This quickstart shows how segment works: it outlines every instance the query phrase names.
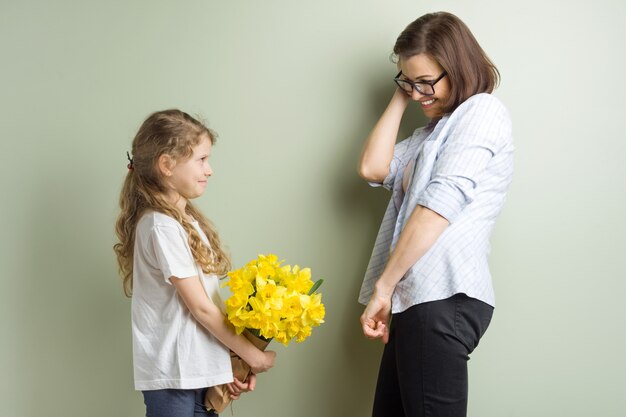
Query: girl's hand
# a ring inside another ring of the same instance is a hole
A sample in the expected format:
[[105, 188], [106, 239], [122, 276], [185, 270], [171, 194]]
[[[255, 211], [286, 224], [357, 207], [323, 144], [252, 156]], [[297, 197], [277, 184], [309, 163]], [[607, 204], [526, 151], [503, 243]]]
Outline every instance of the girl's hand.
[[366, 307], [365, 310], [360, 319], [364, 335], [370, 339], [375, 339], [382, 338], [383, 343], [387, 343], [389, 339], [389, 327], [391, 307], [391, 296], [380, 296], [375, 292]]
[[254, 373], [250, 373], [247, 378], [245, 382], [241, 382], [240, 380], [235, 377], [233, 382], [228, 384], [227, 385], [230, 395], [230, 399], [234, 400], [238, 399], [242, 393], [249, 392], [254, 390], [256, 385], [256, 376]]
[[274, 351], [260, 351], [261, 355], [257, 364], [249, 364], [253, 373], [256, 374], [260, 373], [265, 372], [274, 366], [276, 354]]

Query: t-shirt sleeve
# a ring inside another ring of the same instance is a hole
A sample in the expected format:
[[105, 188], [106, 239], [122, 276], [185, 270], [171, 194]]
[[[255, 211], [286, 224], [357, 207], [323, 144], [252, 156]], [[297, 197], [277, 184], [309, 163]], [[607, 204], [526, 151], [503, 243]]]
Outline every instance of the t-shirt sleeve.
[[490, 160], [507, 145], [511, 139], [511, 125], [508, 113], [502, 104], [492, 95], [482, 94], [470, 99], [456, 110], [461, 112], [457, 122], [449, 133], [437, 156], [430, 181], [416, 203], [438, 213], [452, 223], [465, 207], [474, 200], [475, 190]]
[[163, 274], [163, 278], [167, 283], [171, 284], [170, 279], [173, 276], [179, 278], [188, 278], [198, 275], [197, 267], [189, 246], [186, 233], [182, 230], [176, 227], [164, 226], [156, 226], [152, 229], [151, 238], [152, 249], [154, 250], [157, 266]]
[[394, 151], [392, 159], [390, 165], [389, 173], [385, 178], [382, 183], [374, 182], [368, 182], [368, 184], [374, 187], [379, 187], [381, 186], [392, 191], [397, 174], [397, 173], [400, 168], [409, 156], [407, 152], [412, 139], [412, 137], [410, 137], [397, 143], [394, 147]]

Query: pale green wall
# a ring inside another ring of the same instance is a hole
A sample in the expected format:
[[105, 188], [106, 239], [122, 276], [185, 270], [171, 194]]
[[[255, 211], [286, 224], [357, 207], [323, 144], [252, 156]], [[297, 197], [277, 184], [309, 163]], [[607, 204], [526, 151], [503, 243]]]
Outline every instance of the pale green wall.
[[[259, 378], [258, 390], [235, 404], [236, 416], [368, 416], [381, 346], [364, 340], [359, 334], [357, 292], [388, 194], [368, 188], [354, 173], [360, 145], [393, 91], [394, 66], [387, 59], [396, 36], [412, 19], [428, 11], [449, 10], [464, 19], [501, 70], [503, 81], [497, 93], [512, 113], [517, 148], [515, 181], [493, 238], [492, 268], [498, 300], [494, 323], [471, 360], [470, 415], [475, 417], [580, 416], [623, 416], [626, 338], [625, 281], [626, 146], [623, 133], [626, 57], [624, 50], [626, 5], [622, 0], [570, 1], [300, 1], [2, 1], [0, 8], [0, 144], [2, 190], [0, 311], [2, 319], [0, 390], [3, 417], [141, 416], [143, 411], [141, 396], [133, 391], [128, 300], [123, 297], [111, 248], [118, 191], [126, 169], [125, 153], [140, 122], [152, 111], [174, 106], [204, 116], [221, 137], [213, 157], [215, 173], [207, 193], [197, 204], [216, 222], [238, 265], [260, 252], [275, 251], [283, 258], [312, 267], [315, 275], [327, 278], [323, 290], [328, 320], [306, 343], [285, 349], [275, 344], [279, 357], [275, 369]], [[403, 132], [420, 122], [415, 106]]]

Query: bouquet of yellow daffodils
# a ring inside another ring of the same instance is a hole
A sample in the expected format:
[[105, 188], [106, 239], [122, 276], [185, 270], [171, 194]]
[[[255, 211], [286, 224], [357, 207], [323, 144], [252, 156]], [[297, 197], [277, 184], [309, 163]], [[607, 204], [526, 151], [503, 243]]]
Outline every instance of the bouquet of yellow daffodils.
[[[282, 264], [274, 254], [259, 256], [241, 268], [228, 273], [229, 280], [222, 286], [228, 286], [232, 294], [226, 301], [226, 313], [228, 321], [234, 326], [237, 334], [244, 333], [259, 349], [264, 349], [271, 340], [275, 339], [287, 346], [293, 339], [300, 343], [309, 337], [313, 328], [324, 322], [325, 308], [321, 301], [322, 294], [315, 293], [324, 280], [311, 281], [311, 269]], [[205, 402], [206, 406], [220, 413], [231, 400], [225, 385], [209, 388]], [[233, 373], [240, 381], [245, 381], [251, 368], [237, 356], [232, 356]]]
[[311, 270], [294, 265], [293, 269], [290, 265], [282, 266], [276, 255], [260, 255], [242, 268], [228, 273], [229, 279], [224, 285], [230, 288], [233, 295], [226, 300], [227, 318], [239, 334], [247, 329], [256, 336], [268, 340], [275, 339], [286, 346], [294, 337], [297, 342], [302, 342], [311, 335], [312, 328], [324, 322], [325, 309], [321, 301], [321, 294], [315, 292], [322, 283], [322, 279], [314, 283], [311, 279]]

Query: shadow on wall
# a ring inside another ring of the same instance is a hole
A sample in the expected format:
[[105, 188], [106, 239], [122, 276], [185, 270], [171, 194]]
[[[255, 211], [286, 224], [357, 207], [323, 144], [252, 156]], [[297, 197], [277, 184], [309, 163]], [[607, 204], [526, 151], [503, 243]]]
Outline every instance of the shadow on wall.
[[[340, 161], [349, 161], [334, 167], [336, 171], [332, 177], [341, 179], [333, 189], [333, 197], [337, 204], [337, 209], [348, 217], [346, 230], [353, 230], [354, 244], [345, 254], [359, 264], [351, 266], [355, 276], [346, 277], [348, 282], [344, 290], [348, 295], [348, 301], [335, 307], [333, 320], [338, 321], [340, 340], [335, 341], [336, 345], [331, 351], [338, 353], [332, 356], [333, 363], [330, 369], [340, 369], [348, 371], [351, 375], [336, 375], [332, 383], [327, 385], [327, 392], [322, 395], [332, 406], [328, 411], [329, 415], [355, 415], [361, 412], [370, 413], [380, 358], [384, 344], [378, 341], [373, 342], [364, 338], [359, 325], [359, 319], [364, 307], [356, 301], [378, 229], [391, 194], [381, 187], [375, 188], [369, 187], [365, 181], [358, 177], [356, 170], [362, 147], [370, 130], [383, 112], [393, 92], [393, 88], [388, 85], [382, 85], [371, 93], [370, 105], [363, 119], [354, 124], [346, 137], [353, 138]], [[399, 138], [403, 139], [411, 135], [414, 129], [425, 125], [428, 121], [417, 107], [409, 105], [400, 128]], [[379, 85], [380, 79], [376, 81], [365, 85]]]

